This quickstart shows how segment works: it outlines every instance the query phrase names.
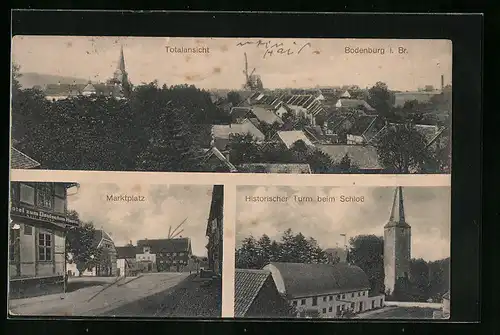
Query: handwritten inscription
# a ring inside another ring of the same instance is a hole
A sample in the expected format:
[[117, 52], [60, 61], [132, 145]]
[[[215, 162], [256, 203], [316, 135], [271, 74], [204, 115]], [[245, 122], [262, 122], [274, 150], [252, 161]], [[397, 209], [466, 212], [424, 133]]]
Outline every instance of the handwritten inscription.
[[248, 46], [252, 46], [264, 50], [263, 57], [265, 59], [272, 56], [277, 55], [287, 56], [300, 54], [303, 50], [311, 48], [311, 43], [308, 42], [303, 44], [300, 44], [294, 41], [291, 45], [280, 42], [279, 43], [268, 41], [259, 40], [255, 41], [238, 42], [235, 46], [241, 47]]

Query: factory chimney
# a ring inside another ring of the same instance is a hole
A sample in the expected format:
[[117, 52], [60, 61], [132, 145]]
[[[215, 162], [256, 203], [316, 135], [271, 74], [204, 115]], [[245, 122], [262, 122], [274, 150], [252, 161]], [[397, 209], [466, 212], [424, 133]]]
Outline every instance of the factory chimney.
[[441, 75], [441, 91], [443, 91], [444, 87], [444, 75]]

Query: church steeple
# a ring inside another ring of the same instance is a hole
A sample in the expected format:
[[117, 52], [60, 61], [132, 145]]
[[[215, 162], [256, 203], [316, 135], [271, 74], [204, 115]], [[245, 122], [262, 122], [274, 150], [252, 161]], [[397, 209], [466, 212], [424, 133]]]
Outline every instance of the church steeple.
[[116, 70], [115, 69], [113, 81], [120, 84], [120, 85], [124, 85], [128, 84], [128, 75], [125, 68], [124, 54], [123, 50], [123, 46], [121, 46], [120, 50], [120, 54]]
[[403, 190], [401, 186], [398, 186], [395, 190], [394, 195], [393, 202], [390, 214], [389, 221], [385, 227], [396, 226], [409, 227], [409, 226], [405, 219], [404, 203]]
[[120, 56], [118, 64], [118, 68], [122, 73], [126, 73], [125, 66], [124, 55], [123, 50], [123, 46], [121, 46], [120, 51]]

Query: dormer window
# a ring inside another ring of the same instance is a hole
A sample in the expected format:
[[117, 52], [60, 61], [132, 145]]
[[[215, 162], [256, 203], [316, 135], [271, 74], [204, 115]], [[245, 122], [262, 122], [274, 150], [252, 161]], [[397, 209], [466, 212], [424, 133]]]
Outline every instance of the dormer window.
[[146, 247], [145, 248], [144, 246], [143, 251], [145, 254], [150, 253], [150, 247], [148, 246]]

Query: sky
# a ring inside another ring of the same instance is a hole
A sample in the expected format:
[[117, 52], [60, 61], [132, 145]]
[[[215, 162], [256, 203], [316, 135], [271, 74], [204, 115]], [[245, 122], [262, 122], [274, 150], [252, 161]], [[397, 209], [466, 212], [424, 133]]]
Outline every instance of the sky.
[[[440, 88], [442, 74], [445, 79], [445, 85], [451, 84], [452, 64], [452, 42], [447, 40], [331, 39], [261, 39], [262, 43], [256, 44], [259, 39], [223, 38], [111, 37], [59, 36], [14, 36], [12, 42], [12, 60], [21, 67], [22, 72], [69, 76], [94, 81], [104, 81], [112, 76], [118, 62], [120, 45], [124, 50], [126, 68], [132, 83], [136, 84], [153, 82], [156, 78], [160, 84], [190, 84], [207, 89], [240, 89], [244, 82], [244, 52], [248, 55], [249, 71], [255, 68], [255, 74], [259, 74], [266, 88], [287, 88], [346, 85], [357, 85], [363, 88], [372, 86], [378, 81], [383, 81], [393, 90], [413, 90], [429, 85]], [[209, 53], [188, 54], [168, 52], [166, 46], [181, 48], [204, 47], [209, 48]], [[345, 47], [354, 48], [385, 48], [385, 54], [345, 54]], [[281, 43], [284, 50], [289, 50], [294, 54], [268, 54], [266, 46], [271, 50], [274, 43]], [[398, 47], [406, 48], [406, 53], [398, 53]], [[391, 47], [394, 53], [388, 52]]]
[[[367, 234], [383, 236], [383, 226], [388, 222], [394, 195], [395, 187], [354, 187], [346, 188], [324, 187], [294, 187], [240, 186], [237, 191], [236, 247], [240, 246], [243, 239], [251, 235], [257, 238], [266, 233], [271, 239], [279, 239], [284, 231], [289, 228], [296, 233], [300, 232], [306, 236], [315, 238], [323, 249], [344, 245], [344, 238], [339, 234], [346, 234], [347, 238]], [[406, 219], [412, 230], [412, 258], [422, 258], [428, 261], [442, 259], [450, 256], [450, 233], [451, 189], [447, 187], [403, 187]], [[309, 196], [315, 199], [319, 196], [335, 196], [336, 203], [300, 203], [292, 200], [294, 196]], [[289, 196], [290, 200], [284, 203], [260, 202], [247, 202], [245, 196], [276, 196]], [[341, 195], [364, 197], [364, 203], [343, 203], [339, 201]]]
[[[205, 246], [207, 242], [205, 235], [211, 200], [213, 186], [195, 185], [186, 186], [180, 185], [128, 185], [106, 184], [80, 184], [80, 188], [69, 191], [68, 202], [68, 209], [76, 210], [84, 222], [93, 221], [95, 229], [103, 229], [111, 235], [116, 246], [124, 246], [131, 240], [135, 246], [138, 239], [158, 239], [167, 238], [170, 225], [173, 229], [187, 217], [187, 220], [182, 227], [183, 231], [179, 236], [191, 238], [193, 255], [206, 256], [206, 250]], [[143, 195], [145, 202], [112, 202], [106, 200], [109, 194]]]

